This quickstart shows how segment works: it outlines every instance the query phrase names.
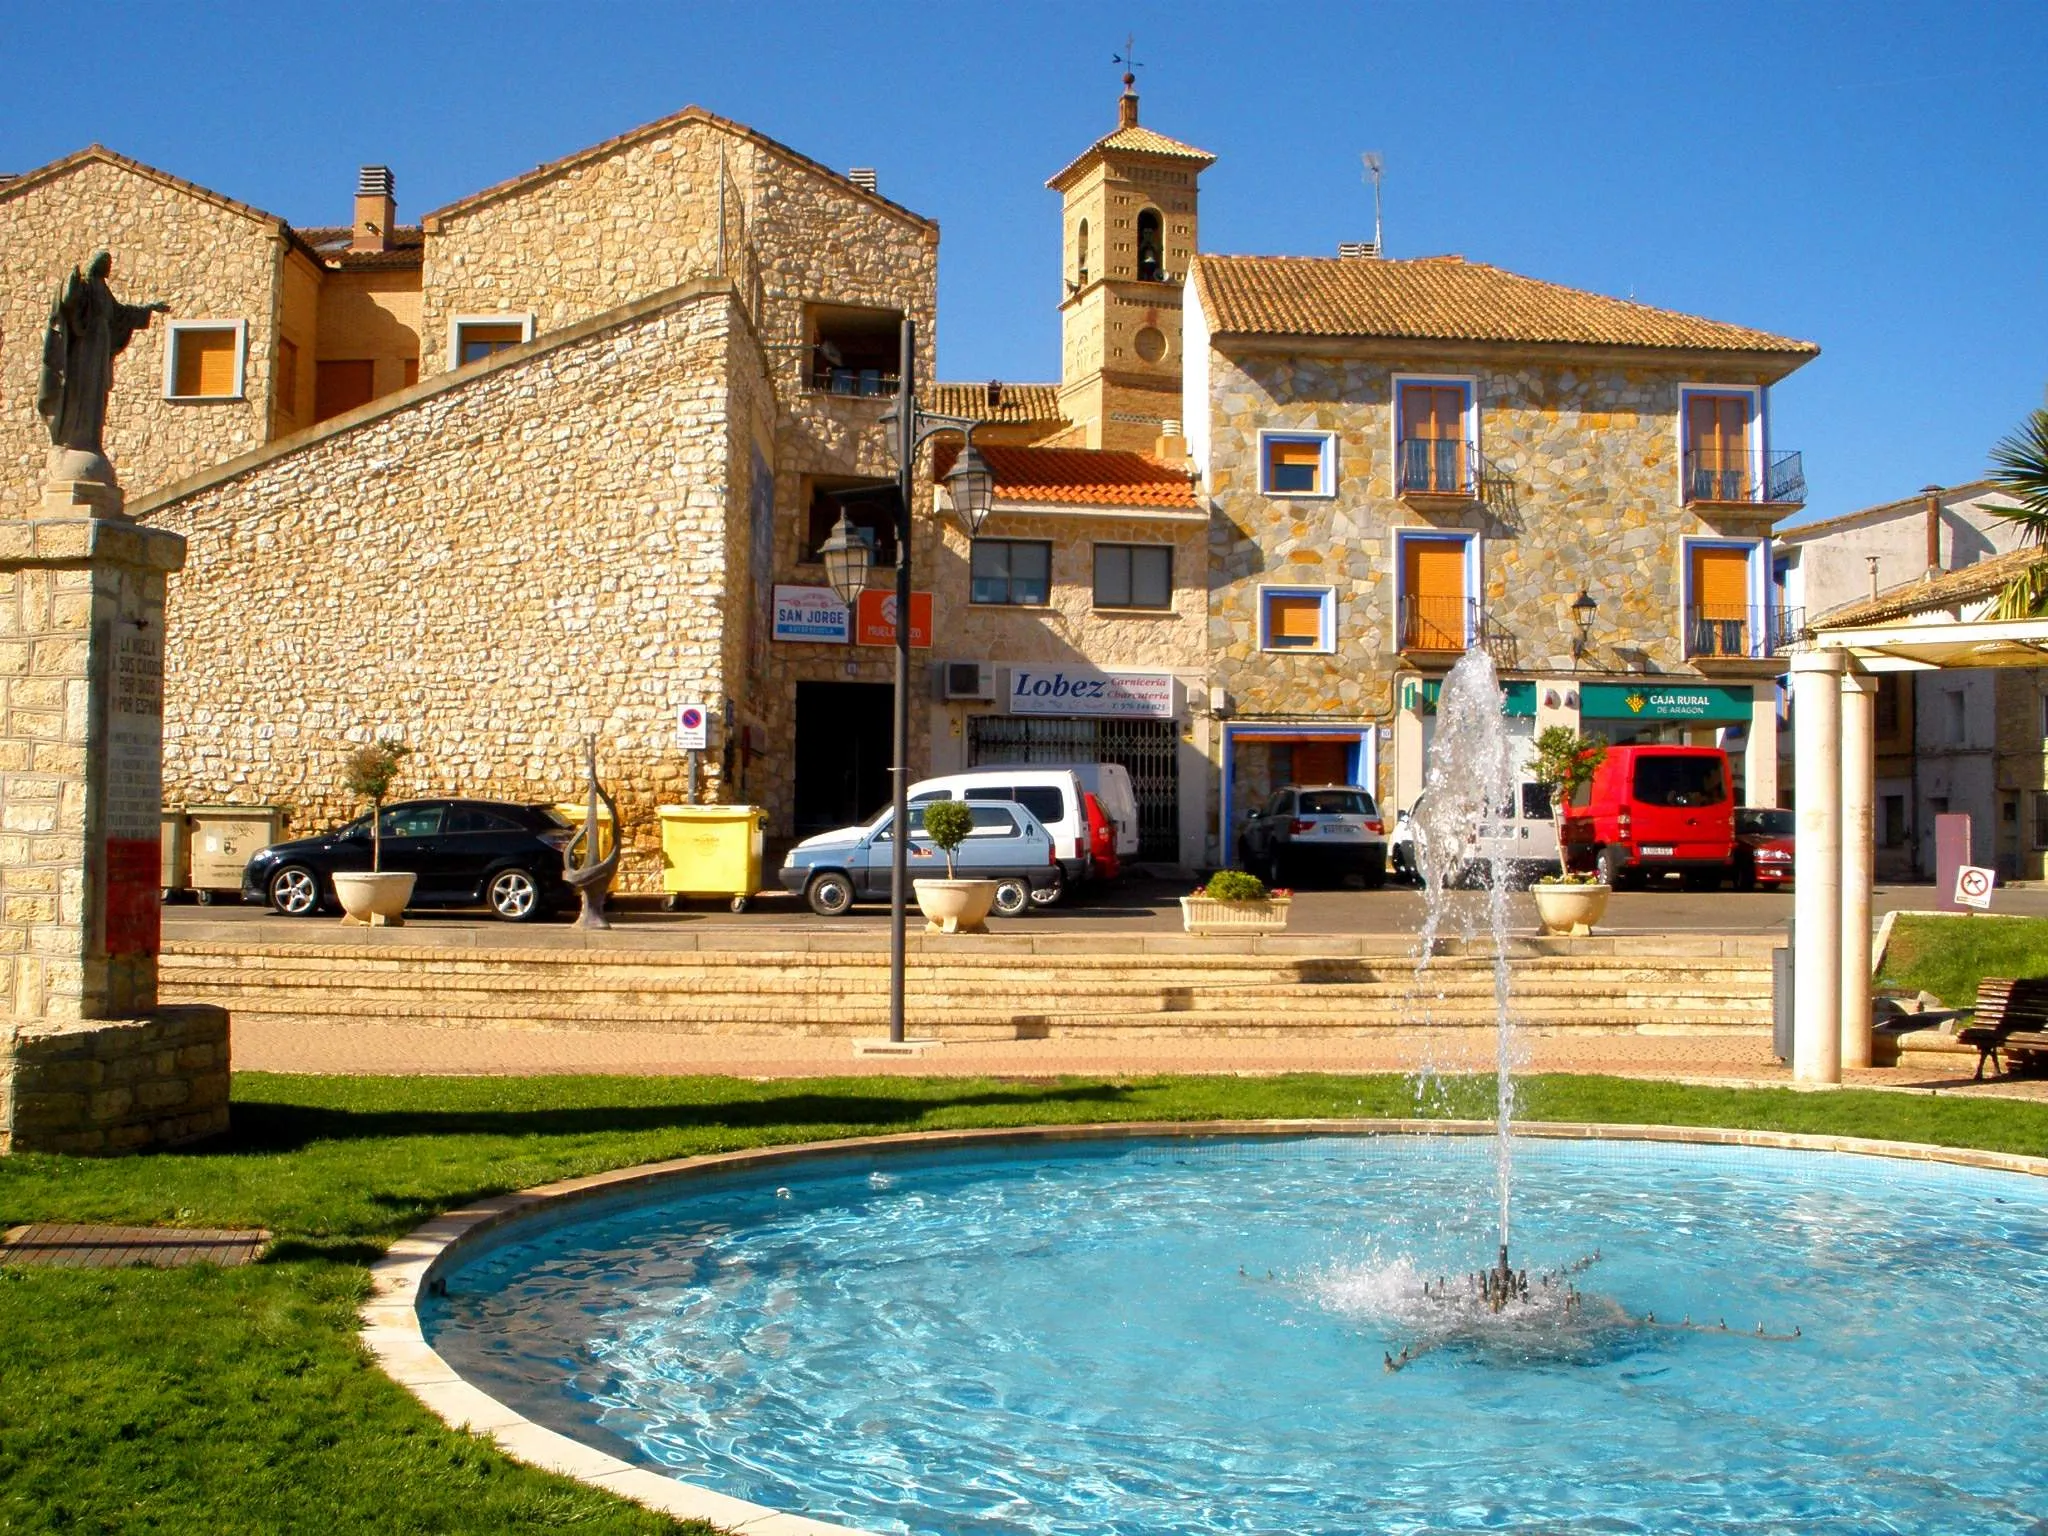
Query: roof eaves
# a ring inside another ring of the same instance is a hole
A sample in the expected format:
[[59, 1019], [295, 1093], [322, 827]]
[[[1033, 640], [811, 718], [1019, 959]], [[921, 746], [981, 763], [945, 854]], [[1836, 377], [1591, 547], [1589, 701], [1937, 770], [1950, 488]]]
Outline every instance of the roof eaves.
[[94, 142], [82, 149], [24, 173], [0, 185], [0, 201], [10, 199], [90, 161], [97, 161], [118, 167], [257, 222], [266, 223], [296, 237], [287, 221], [267, 211], [228, 197], [211, 189], [127, 156]]
[[[1779, 530], [1778, 537], [1781, 542], [1802, 543], [1817, 535], [1823, 535], [1870, 520], [1924, 510], [1924, 494], [1911, 496]], [[1995, 483], [1987, 479], [1941, 488], [1940, 495], [1945, 502], [1950, 499], [1972, 501], [1991, 494], [2002, 494]]]

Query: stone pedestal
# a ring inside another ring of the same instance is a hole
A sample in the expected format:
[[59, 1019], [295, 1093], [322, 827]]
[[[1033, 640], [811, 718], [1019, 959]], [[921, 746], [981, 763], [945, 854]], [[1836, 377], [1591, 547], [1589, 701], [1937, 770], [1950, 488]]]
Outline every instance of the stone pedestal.
[[163, 625], [167, 576], [184, 565], [184, 539], [119, 517], [119, 490], [102, 481], [70, 481], [46, 487], [43, 518], [0, 521], [0, 1150], [108, 1151], [193, 1140], [227, 1128], [227, 1016], [216, 1008], [158, 1010]]

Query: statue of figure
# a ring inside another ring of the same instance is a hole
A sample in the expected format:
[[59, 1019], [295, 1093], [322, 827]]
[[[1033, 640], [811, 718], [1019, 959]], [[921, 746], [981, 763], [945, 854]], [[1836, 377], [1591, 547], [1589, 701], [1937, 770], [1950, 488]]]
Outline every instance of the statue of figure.
[[112, 358], [124, 350], [135, 333], [148, 327], [152, 315], [170, 310], [165, 302], [131, 306], [116, 300], [107, 284], [112, 256], [104, 250], [94, 255], [83, 275], [75, 267], [52, 304], [44, 344], [43, 361], [36, 397], [36, 409], [47, 421], [55, 460], [61, 456], [67, 463], [64, 478], [113, 480], [104, 456], [103, 438], [106, 404], [112, 381]]

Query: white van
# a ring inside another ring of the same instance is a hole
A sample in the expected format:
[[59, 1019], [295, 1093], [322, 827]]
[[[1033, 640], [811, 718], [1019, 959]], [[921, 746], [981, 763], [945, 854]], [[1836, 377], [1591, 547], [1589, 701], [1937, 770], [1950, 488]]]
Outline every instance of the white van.
[[1072, 772], [1085, 790], [1095, 795], [1104, 812], [1114, 822], [1116, 829], [1116, 852], [1120, 861], [1136, 859], [1140, 848], [1137, 801], [1129, 769], [1122, 764], [1097, 762], [1049, 765], [1059, 769]]
[[[1464, 854], [1446, 874], [1447, 883], [1458, 887], [1486, 882], [1490, 863], [1499, 862], [1509, 883], [1518, 888], [1544, 875], [1557, 873], [1561, 866], [1548, 786], [1525, 779], [1518, 784], [1512, 802], [1466, 835]], [[1389, 858], [1394, 868], [1410, 878], [1421, 879], [1421, 858], [1415, 846], [1420, 827], [1417, 815], [1424, 797], [1418, 796], [1415, 805], [1401, 814], [1389, 844]]]
[[1033, 902], [1044, 907], [1058, 901], [1068, 889], [1086, 882], [1093, 870], [1082, 783], [1073, 769], [1015, 765], [1000, 765], [921, 780], [908, 787], [909, 804], [945, 799], [972, 801], [1014, 801], [1026, 806], [1052, 836], [1062, 878], [1053, 885], [1032, 891]]

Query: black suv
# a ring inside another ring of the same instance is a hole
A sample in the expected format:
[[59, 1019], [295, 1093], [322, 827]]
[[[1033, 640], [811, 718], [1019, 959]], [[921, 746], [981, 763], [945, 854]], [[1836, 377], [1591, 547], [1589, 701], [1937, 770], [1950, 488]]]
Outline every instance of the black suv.
[[[500, 920], [525, 922], [565, 908], [573, 898], [562, 877], [564, 850], [574, 833], [551, 807], [471, 800], [421, 800], [387, 806], [381, 815], [382, 869], [417, 875], [410, 906], [487, 906]], [[370, 870], [372, 857], [370, 818], [366, 815], [326, 835], [276, 844], [256, 852], [245, 868], [241, 887], [244, 901], [269, 905], [285, 916], [308, 916], [335, 909], [332, 874]]]

